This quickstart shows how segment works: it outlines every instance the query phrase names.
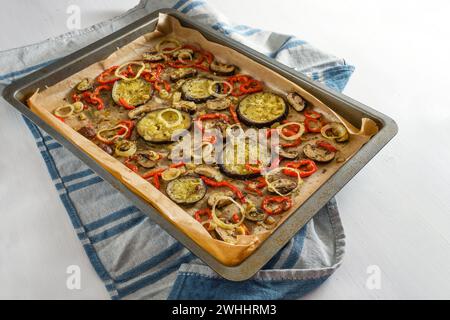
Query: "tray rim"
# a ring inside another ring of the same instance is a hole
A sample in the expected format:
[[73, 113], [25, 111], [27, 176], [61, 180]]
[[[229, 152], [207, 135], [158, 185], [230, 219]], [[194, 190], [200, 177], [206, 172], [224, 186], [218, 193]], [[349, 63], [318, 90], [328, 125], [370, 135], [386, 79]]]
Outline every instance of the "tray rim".
[[[3, 90], [2, 95], [5, 100], [34, 123], [42, 128], [104, 179], [128, 198], [135, 205], [172, 236], [224, 278], [233, 281], [241, 281], [249, 279], [265, 265], [301, 228], [397, 134], [398, 127], [394, 120], [382, 113], [338, 92], [334, 91], [319, 83], [312, 81], [304, 75], [214, 30], [208, 26], [199, 23], [174, 9], [160, 9], [149, 14], [103, 38], [68, 55], [10, 84]], [[313, 89], [321, 94], [340, 102], [348, 107], [368, 115], [382, 125], [380, 131], [367, 142], [362, 148], [322, 185], [281, 225], [248, 257], [237, 266], [227, 266], [222, 264], [181, 231], [144, 200], [135, 194], [74, 144], [70, 142], [57, 131], [32, 112], [18, 97], [22, 91], [30, 87], [34, 83], [50, 77], [70, 65], [74, 65], [84, 56], [88, 56], [110, 45], [111, 40], [116, 41], [136, 32], [137, 30], [156, 23], [159, 13], [164, 13], [172, 16], [179, 20], [182, 25], [186, 25], [200, 32], [209, 40], [223, 44], [249, 57], [255, 61], [271, 69], [291, 81], [309, 90]]]

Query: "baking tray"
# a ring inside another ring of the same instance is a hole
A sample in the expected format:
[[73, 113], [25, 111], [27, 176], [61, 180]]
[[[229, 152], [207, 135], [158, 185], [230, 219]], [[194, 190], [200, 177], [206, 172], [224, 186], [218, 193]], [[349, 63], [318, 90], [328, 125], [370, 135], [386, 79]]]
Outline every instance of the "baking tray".
[[[391, 118], [375, 110], [309, 79], [303, 75], [265, 56], [260, 53], [227, 37], [173, 9], [161, 9], [146, 16], [110, 35], [85, 47], [13, 83], [4, 89], [3, 98], [83, 161], [102, 178], [122, 193], [136, 206], [224, 278], [234, 281], [242, 281], [251, 277], [267, 263], [350, 179], [394, 137], [397, 132], [397, 125]], [[158, 213], [151, 205], [134, 193], [80, 149], [69, 141], [30, 110], [25, 100], [34, 93], [36, 89], [51, 86], [112, 54], [116, 49], [155, 29], [159, 13], [165, 13], [179, 20], [182, 26], [198, 30], [208, 40], [230, 47], [278, 73], [307, 90], [355, 126], [360, 127], [362, 118], [369, 118], [375, 121], [381, 130], [374, 136], [325, 183], [309, 198], [248, 257], [238, 265], [230, 267], [222, 264]]]

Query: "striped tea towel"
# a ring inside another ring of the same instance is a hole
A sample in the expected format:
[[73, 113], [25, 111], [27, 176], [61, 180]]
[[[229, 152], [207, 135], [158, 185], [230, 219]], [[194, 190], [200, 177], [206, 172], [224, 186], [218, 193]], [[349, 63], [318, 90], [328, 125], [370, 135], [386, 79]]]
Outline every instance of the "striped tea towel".
[[[222, 279], [129, 202], [126, 198], [94, 173], [83, 163], [30, 121], [24, 120], [30, 129], [80, 240], [95, 269], [113, 299], [297, 299], [325, 281], [341, 263], [344, 252], [344, 235], [335, 200], [331, 201], [281, 250], [251, 280], [235, 283]], [[221, 32], [339, 91], [343, 89], [353, 71], [353, 67], [346, 64], [343, 60], [322, 52], [303, 41], [293, 37], [231, 23], [205, 1], [180, 0], [176, 1], [142, 0], [137, 6], [121, 16], [79, 31], [74, 31], [46, 41], [21, 48], [0, 52], [0, 83], [6, 84], [46, 65], [57, 59], [109, 34], [157, 9], [172, 7]]]

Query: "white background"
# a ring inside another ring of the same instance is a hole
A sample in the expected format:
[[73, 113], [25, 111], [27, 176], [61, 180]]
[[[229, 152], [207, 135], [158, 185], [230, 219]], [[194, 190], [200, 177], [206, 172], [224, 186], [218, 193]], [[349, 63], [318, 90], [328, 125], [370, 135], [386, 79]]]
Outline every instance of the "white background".
[[[320, 48], [345, 58], [357, 68], [346, 90], [346, 94], [393, 117], [401, 128], [398, 136], [369, 163], [337, 196], [347, 236], [347, 251], [344, 264], [330, 279], [306, 298], [323, 299], [373, 299], [450, 298], [450, 67], [450, 1], [357, 1], [310, 0], [272, 1], [212, 0], [213, 4], [236, 22], [296, 35]], [[18, 114], [11, 109], [0, 108], [0, 139], [2, 147], [0, 165], [0, 298], [108, 298], [108, 294], [92, 268], [75, 234], [32, 138]], [[76, 2], [82, 9], [82, 27], [110, 18], [134, 6], [138, 0], [82, 1], [31, 0], [11, 1], [2, 0], [0, 15], [0, 50], [7, 49], [36, 42], [66, 31], [67, 5]], [[66, 267], [72, 264], [80, 265], [82, 272], [82, 289], [70, 291], [66, 287]], [[367, 267], [375, 264], [381, 268], [381, 290], [370, 290], [366, 287]]]

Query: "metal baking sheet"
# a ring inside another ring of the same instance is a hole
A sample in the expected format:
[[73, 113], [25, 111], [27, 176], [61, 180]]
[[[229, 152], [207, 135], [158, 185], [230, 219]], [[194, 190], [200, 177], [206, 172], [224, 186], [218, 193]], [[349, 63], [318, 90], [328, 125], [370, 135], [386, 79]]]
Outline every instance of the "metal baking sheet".
[[[4, 89], [3, 98], [83, 161], [100, 176], [121, 192], [143, 212], [147, 214], [170, 234], [224, 278], [234, 281], [242, 281], [251, 277], [267, 263], [332, 197], [392, 139], [397, 132], [397, 125], [391, 118], [342, 94], [335, 92], [320, 84], [312, 81], [303, 75], [255, 51], [172, 9], [161, 9], [150, 14], [114, 33], [15, 82]], [[309, 198], [282, 224], [251, 255], [238, 265], [232, 267], [223, 265], [163, 217], [149, 204], [131, 191], [123, 184], [75, 145], [70, 142], [31, 111], [25, 101], [38, 88], [54, 85], [69, 76], [108, 56], [120, 47], [155, 29], [159, 13], [166, 13], [179, 20], [182, 25], [199, 31], [209, 40], [229, 47], [247, 56], [278, 73], [307, 90], [357, 127], [360, 127], [361, 119], [365, 117], [374, 120], [381, 130], [374, 136], [324, 184]]]

